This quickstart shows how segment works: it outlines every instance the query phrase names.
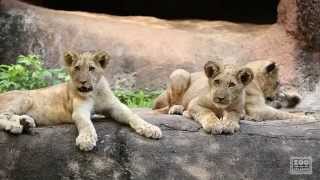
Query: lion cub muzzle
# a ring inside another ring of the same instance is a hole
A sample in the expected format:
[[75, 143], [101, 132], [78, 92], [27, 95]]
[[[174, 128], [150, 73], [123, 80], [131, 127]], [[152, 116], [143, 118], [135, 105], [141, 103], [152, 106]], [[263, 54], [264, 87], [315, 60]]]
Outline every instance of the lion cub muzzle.
[[88, 87], [82, 86], [83, 87], [79, 87], [78, 90], [79, 92], [86, 93], [93, 91], [93, 87], [92, 86]]
[[230, 98], [227, 97], [229, 96], [225, 93], [218, 93], [216, 92], [213, 97], [213, 101], [215, 105], [216, 104], [218, 106], [228, 106], [230, 103]]
[[214, 97], [214, 102], [220, 104], [226, 104], [226, 101], [224, 97]]
[[83, 81], [79, 81], [80, 87], [77, 88], [79, 92], [86, 93], [93, 91], [93, 86], [86, 83], [89, 81], [85, 80], [81, 80]]

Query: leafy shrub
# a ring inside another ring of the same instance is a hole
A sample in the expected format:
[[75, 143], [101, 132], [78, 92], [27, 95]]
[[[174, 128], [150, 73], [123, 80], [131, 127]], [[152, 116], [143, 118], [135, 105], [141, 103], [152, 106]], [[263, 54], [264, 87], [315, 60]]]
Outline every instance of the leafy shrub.
[[143, 107], [151, 107], [153, 103], [153, 100], [161, 93], [158, 91], [140, 91], [142, 90], [136, 91], [129, 91], [119, 90], [115, 90], [114, 93], [117, 96], [121, 102], [127, 105], [132, 108]]
[[12, 90], [27, 90], [40, 88], [49, 86], [50, 85], [54, 85], [65, 81], [69, 78], [65, 72], [61, 69], [47, 69], [43, 67], [43, 63], [39, 55], [30, 55], [26, 56], [20, 55], [17, 59], [17, 63], [9, 65], [0, 65], [0, 92]]

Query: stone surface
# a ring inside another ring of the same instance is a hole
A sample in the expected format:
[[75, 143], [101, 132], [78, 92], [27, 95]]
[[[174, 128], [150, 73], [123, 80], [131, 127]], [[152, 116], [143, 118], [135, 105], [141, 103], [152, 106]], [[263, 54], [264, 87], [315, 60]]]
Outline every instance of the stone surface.
[[[282, 25], [288, 34], [296, 39], [295, 44], [293, 50], [295, 60], [298, 68], [296, 70], [301, 73], [296, 80], [298, 86], [302, 89], [308, 90], [304, 94], [310, 98], [310, 91], [314, 91], [312, 95], [319, 93], [319, 79], [320, 71], [319, 73], [320, 61], [320, 36], [319, 32], [320, 24], [320, 0], [313, 0], [309, 1], [299, 0], [295, 1], [287, 0], [281, 0], [278, 7], [278, 23]], [[318, 96], [311, 97], [318, 100]], [[313, 100], [309, 99], [305, 104]]]
[[278, 22], [283, 25], [287, 32], [292, 35], [299, 40], [300, 40], [299, 45], [306, 48], [310, 49], [314, 51], [320, 51], [320, 35], [319, 31], [320, 25], [320, 0], [314, 0], [309, 1], [299, 0], [295, 1], [287, 0], [281, 0], [278, 7]]
[[[48, 66], [60, 66], [62, 59], [62, 53], [69, 49], [79, 51], [102, 49], [110, 52], [112, 59], [111, 63], [106, 72], [111, 84], [115, 88], [157, 89], [165, 87], [168, 76], [175, 68], [184, 68], [190, 71], [201, 71], [204, 63], [217, 57], [221, 58], [225, 63], [236, 63], [243, 64], [249, 61], [260, 59], [272, 59], [281, 65], [282, 83], [292, 83], [306, 90], [314, 90], [318, 82], [319, 70], [319, 53], [317, 54], [317, 48], [305, 48], [296, 37], [291, 35], [290, 32], [296, 32], [301, 35], [302, 39], [311, 39], [304, 41], [312, 47], [317, 47], [316, 43], [318, 38], [316, 30], [319, 24], [317, 17], [317, 1], [290, 3], [286, 0], [282, 0], [278, 9], [279, 15], [278, 23], [267, 25], [259, 25], [235, 23], [223, 21], [187, 20], [173, 21], [163, 20], [151, 17], [122, 17], [91, 13], [59, 11], [42, 8], [12, 0], [2, 0], [0, 12], [0, 63], [14, 63], [16, 55], [32, 53], [41, 54]], [[303, 12], [305, 6], [309, 7]]]
[[74, 11], [82, 11], [104, 13], [115, 15], [128, 16], [132, 16], [136, 15], [143, 16], [151, 16], [163, 19], [195, 19], [216, 20], [220, 20], [236, 22], [242, 22], [262, 24], [270, 24], [276, 22], [277, 16], [276, 8], [279, 0], [264, 0], [260, 1], [250, 0], [243, 1], [223, 0], [202, 0], [201, 2], [195, 1], [174, 0], [174, 1], [155, 0], [151, 1], [147, 0], [134, 0], [136, 1], [128, 0], [110, 0], [106, 1], [96, 0], [91, 0], [90, 2], [83, 0], [78, 0], [77, 3], [60, 0], [22, 0], [24, 1], [52, 9]]
[[311, 49], [319, 52], [320, 50], [320, 30], [319, 32], [320, 26], [320, 0], [315, 0], [309, 1], [299, 0], [297, 1], [298, 13], [297, 11], [298, 17], [297, 16], [298, 24], [298, 29], [303, 36], [307, 47]]
[[296, 1], [288, 0], [281, 0], [279, 3], [277, 13], [278, 11], [278, 23], [282, 24], [282, 25], [286, 31], [287, 32], [292, 35], [297, 37], [298, 39], [298, 35], [297, 16], [297, 5]]
[[[219, 57], [226, 63], [243, 63], [259, 59], [272, 59], [281, 65], [281, 79], [283, 83], [292, 83], [300, 87], [305, 99], [300, 106], [307, 109], [320, 110], [319, 99], [320, 87], [319, 82], [320, 68], [319, 31], [320, 25], [319, 0], [281, 0], [278, 7], [278, 20], [276, 24], [264, 25], [243, 24], [220, 21], [189, 20], [170, 21], [149, 17], [124, 17], [78, 12], [55, 11], [30, 5], [13, 0], [0, 0], [0, 63], [15, 63], [15, 57], [21, 54], [37, 53], [43, 57], [47, 66], [60, 66], [62, 61], [62, 52], [68, 49], [79, 51], [102, 49], [111, 53], [112, 60], [106, 74], [113, 87], [158, 89], [164, 87], [169, 74], [176, 68], [184, 68], [190, 71], [200, 71], [206, 61]], [[211, 136], [203, 132], [195, 122], [177, 116], [157, 115], [147, 111], [138, 112], [147, 120], [160, 126], [164, 133], [164, 138], [157, 141], [146, 139], [137, 135], [128, 128], [110, 121], [95, 123], [99, 137], [98, 147], [92, 152], [82, 153], [75, 146], [76, 129], [71, 125], [59, 126], [33, 129], [32, 134], [15, 136], [0, 131], [0, 179], [138, 179], [319, 179], [320, 122], [288, 121], [271, 121], [258, 123], [242, 121], [241, 132], [234, 135]], [[313, 175], [294, 176], [289, 174], [289, 159], [293, 156], [313, 156]]]
[[[4, 132], [0, 132], [0, 179], [8, 180], [19, 179], [23, 180], [36, 179], [130, 179], [191, 179], [205, 180], [210, 179], [257, 179], [261, 180], [268, 179], [319, 179], [320, 173], [320, 156], [319, 152], [320, 144], [320, 121], [278, 121], [256, 122], [241, 121], [241, 132], [234, 135], [220, 135], [214, 136], [204, 133], [195, 122], [178, 116], [158, 115], [146, 110], [136, 110], [140, 115], [150, 122], [161, 127], [164, 137], [160, 140], [152, 140], [144, 138], [136, 134], [130, 129], [108, 120], [98, 119], [95, 124], [99, 138], [97, 147], [91, 152], [80, 152], [75, 146], [76, 128], [71, 125], [58, 126], [33, 129], [31, 134], [25, 134], [17, 136], [10, 135]], [[291, 156], [311, 156], [313, 161], [313, 175], [289, 175], [290, 161]]]

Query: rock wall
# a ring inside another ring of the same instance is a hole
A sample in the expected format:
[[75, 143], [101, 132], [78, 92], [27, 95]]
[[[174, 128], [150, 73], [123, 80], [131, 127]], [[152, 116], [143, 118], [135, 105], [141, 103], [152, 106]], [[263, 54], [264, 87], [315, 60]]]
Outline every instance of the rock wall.
[[320, 51], [320, 1], [307, 1], [299, 0], [297, 1], [298, 13], [298, 19], [297, 17], [298, 23], [298, 29], [304, 38], [307, 47], [315, 51]]
[[295, 54], [295, 59], [298, 65], [297, 71], [301, 73], [301, 76], [299, 76], [297, 82], [301, 82], [306, 86], [302, 87], [310, 91], [318, 91], [315, 93], [319, 93], [319, 90], [316, 90], [316, 87], [319, 86], [319, 79], [320, 71], [319, 73], [320, 61], [320, 37], [319, 33], [320, 25], [320, 0], [307, 1], [299, 0], [295, 1], [287, 0], [281, 0], [278, 7], [278, 23], [282, 25], [290, 36], [294, 37], [296, 41], [295, 46], [293, 53]]
[[[308, 122], [300, 121], [282, 121], [256, 122], [241, 121], [241, 132], [234, 135], [222, 135], [214, 136], [204, 133], [195, 122], [185, 119], [180, 116], [157, 115], [145, 110], [138, 110], [139, 114], [147, 120], [161, 127], [164, 137], [159, 140], [152, 140], [141, 137], [128, 128], [104, 119], [97, 120], [95, 124], [99, 138], [97, 147], [91, 152], [81, 152], [75, 147], [76, 129], [71, 125], [32, 129], [31, 133], [17, 136], [9, 135], [4, 132], [0, 132], [0, 179], [7, 180], [26, 180], [43, 179], [50, 180], [61, 179], [66, 180], [77, 179], [122, 179], [154, 179], [169, 180], [173, 179], [198, 180], [226, 179], [230, 180], [249, 179], [267, 180], [272, 179], [290, 180], [301, 179], [319, 180], [320, 172], [320, 157], [319, 153], [320, 141], [319, 121]], [[312, 157], [312, 175], [290, 175], [290, 158], [295, 156], [302, 157]]]
[[[239, 24], [219, 21], [203, 21], [199, 20], [169, 21], [148, 17], [124, 17], [76, 12], [55, 11], [30, 5], [13, 0], [0, 0], [0, 63], [15, 63], [15, 57], [21, 54], [37, 53], [43, 57], [47, 66], [60, 66], [62, 61], [62, 52], [68, 49], [79, 51], [102, 49], [110, 52], [113, 60], [105, 73], [114, 87], [158, 89], [164, 87], [170, 72], [177, 68], [184, 68], [190, 71], [201, 70], [204, 63], [216, 57], [222, 58], [224, 62], [241, 64], [258, 59], [271, 59], [281, 64], [281, 82], [295, 84], [308, 92], [307, 100], [304, 106], [319, 104], [320, 85], [317, 89], [320, 71], [319, 32], [319, 0], [306, 1], [281, 0], [278, 9], [278, 22], [270, 25]], [[157, 115], [147, 111], [140, 111], [140, 115], [149, 121], [160, 126], [164, 133], [164, 138], [157, 141], [146, 139], [137, 135], [128, 128], [109, 121], [95, 123], [99, 138], [98, 146], [93, 152], [85, 153], [79, 151], [74, 145], [76, 130], [72, 125], [33, 129], [31, 134], [14, 136], [0, 131], [0, 179], [8, 180], [19, 179], [138, 179], [288, 179], [319, 179], [320, 159], [319, 152], [320, 144], [319, 121], [274, 121], [254, 123], [245, 121], [241, 122], [241, 132], [234, 135], [211, 136], [204, 133], [195, 122], [176, 116]], [[291, 156], [311, 156], [313, 160], [313, 174], [296, 176], [289, 174]]]
[[60, 0], [23, 0], [23, 1], [52, 9], [74, 11], [82, 11], [100, 13], [106, 13], [111, 15], [132, 16], [150, 16], [162, 19], [193, 19], [216, 20], [222, 20], [236, 22], [242, 22], [262, 24], [270, 24], [276, 22], [277, 16], [276, 7], [277, 9], [278, 0], [263, 0], [259, 1], [253, 0], [240, 1], [228, 0], [202, 0], [201, 2], [195, 1], [173, 0], [175, 1], [165, 0], [155, 0], [151, 1], [147, 0], [137, 0], [133, 1], [129, 0], [110, 0], [106, 1], [96, 0], [92, 0], [89, 2], [85, 0], [78, 0], [77, 2]]
[[70, 50], [83, 51], [101, 49], [108, 51], [112, 57], [111, 63], [107, 70], [106, 74], [115, 89], [121, 87], [139, 89], [143, 88], [156, 89], [165, 87], [168, 75], [176, 68], [184, 68], [190, 71], [200, 71], [204, 63], [217, 57], [221, 58], [225, 63], [236, 63], [243, 64], [249, 61], [260, 59], [272, 59], [281, 65], [282, 83], [292, 83], [303, 90], [311, 91], [315, 89], [319, 78], [319, 31], [319, 0], [307, 1], [301, 1], [281, 0], [278, 7], [278, 23], [266, 25], [243, 24], [220, 21], [187, 20], [171, 21], [148, 17], [122, 17], [90, 13], [58, 11], [38, 7], [13, 0], [2, 0], [0, 6], [0, 63], [14, 63], [16, 55], [32, 53], [40, 54], [45, 60], [47, 66], [60, 66], [63, 51]]

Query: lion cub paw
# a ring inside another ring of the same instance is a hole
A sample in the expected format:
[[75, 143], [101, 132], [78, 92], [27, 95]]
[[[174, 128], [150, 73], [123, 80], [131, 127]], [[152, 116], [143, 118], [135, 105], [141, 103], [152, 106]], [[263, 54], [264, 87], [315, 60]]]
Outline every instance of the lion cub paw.
[[27, 129], [36, 127], [36, 125], [34, 119], [27, 115], [22, 115], [19, 120], [21, 125], [22, 125], [24, 129]]
[[20, 119], [18, 115], [6, 116], [8, 115], [1, 115], [0, 119], [5, 121], [5, 127], [4, 129], [9, 132], [13, 134], [21, 134], [23, 131], [23, 127], [20, 123]]
[[136, 129], [136, 132], [139, 134], [149, 138], [158, 139], [162, 137], [162, 133], [159, 127], [153, 125], [148, 123], [146, 123], [141, 127]]
[[224, 133], [234, 134], [236, 132], [240, 130], [240, 126], [238, 122], [230, 121], [226, 121], [228, 122], [224, 122]]
[[13, 115], [9, 116], [5, 115], [0, 115], [0, 121], [1, 119], [5, 120], [6, 124], [5, 130], [13, 134], [20, 134], [24, 131], [22, 130], [27, 130], [36, 126], [34, 119], [26, 115], [18, 116], [20, 115]]
[[182, 115], [184, 110], [184, 107], [181, 105], [172, 105], [174, 106], [170, 107], [168, 114], [173, 115]]
[[85, 151], [89, 151], [93, 149], [96, 145], [97, 139], [97, 134], [95, 133], [80, 133], [78, 137], [76, 139], [76, 145], [78, 146], [80, 150]]
[[223, 130], [224, 127], [222, 122], [220, 121], [216, 121], [213, 123], [211, 123], [203, 126], [203, 128], [205, 131], [205, 132], [213, 134], [222, 134]]
[[244, 115], [243, 120], [252, 121], [260, 122], [263, 121], [263, 118], [260, 117], [256, 115]]
[[13, 121], [12, 122], [8, 122], [5, 128], [5, 130], [13, 134], [21, 134], [23, 131], [23, 127], [19, 122]]
[[183, 115], [183, 117], [190, 119], [192, 119], [192, 117], [190, 113], [188, 112], [190, 111], [184, 111], [182, 115]]

